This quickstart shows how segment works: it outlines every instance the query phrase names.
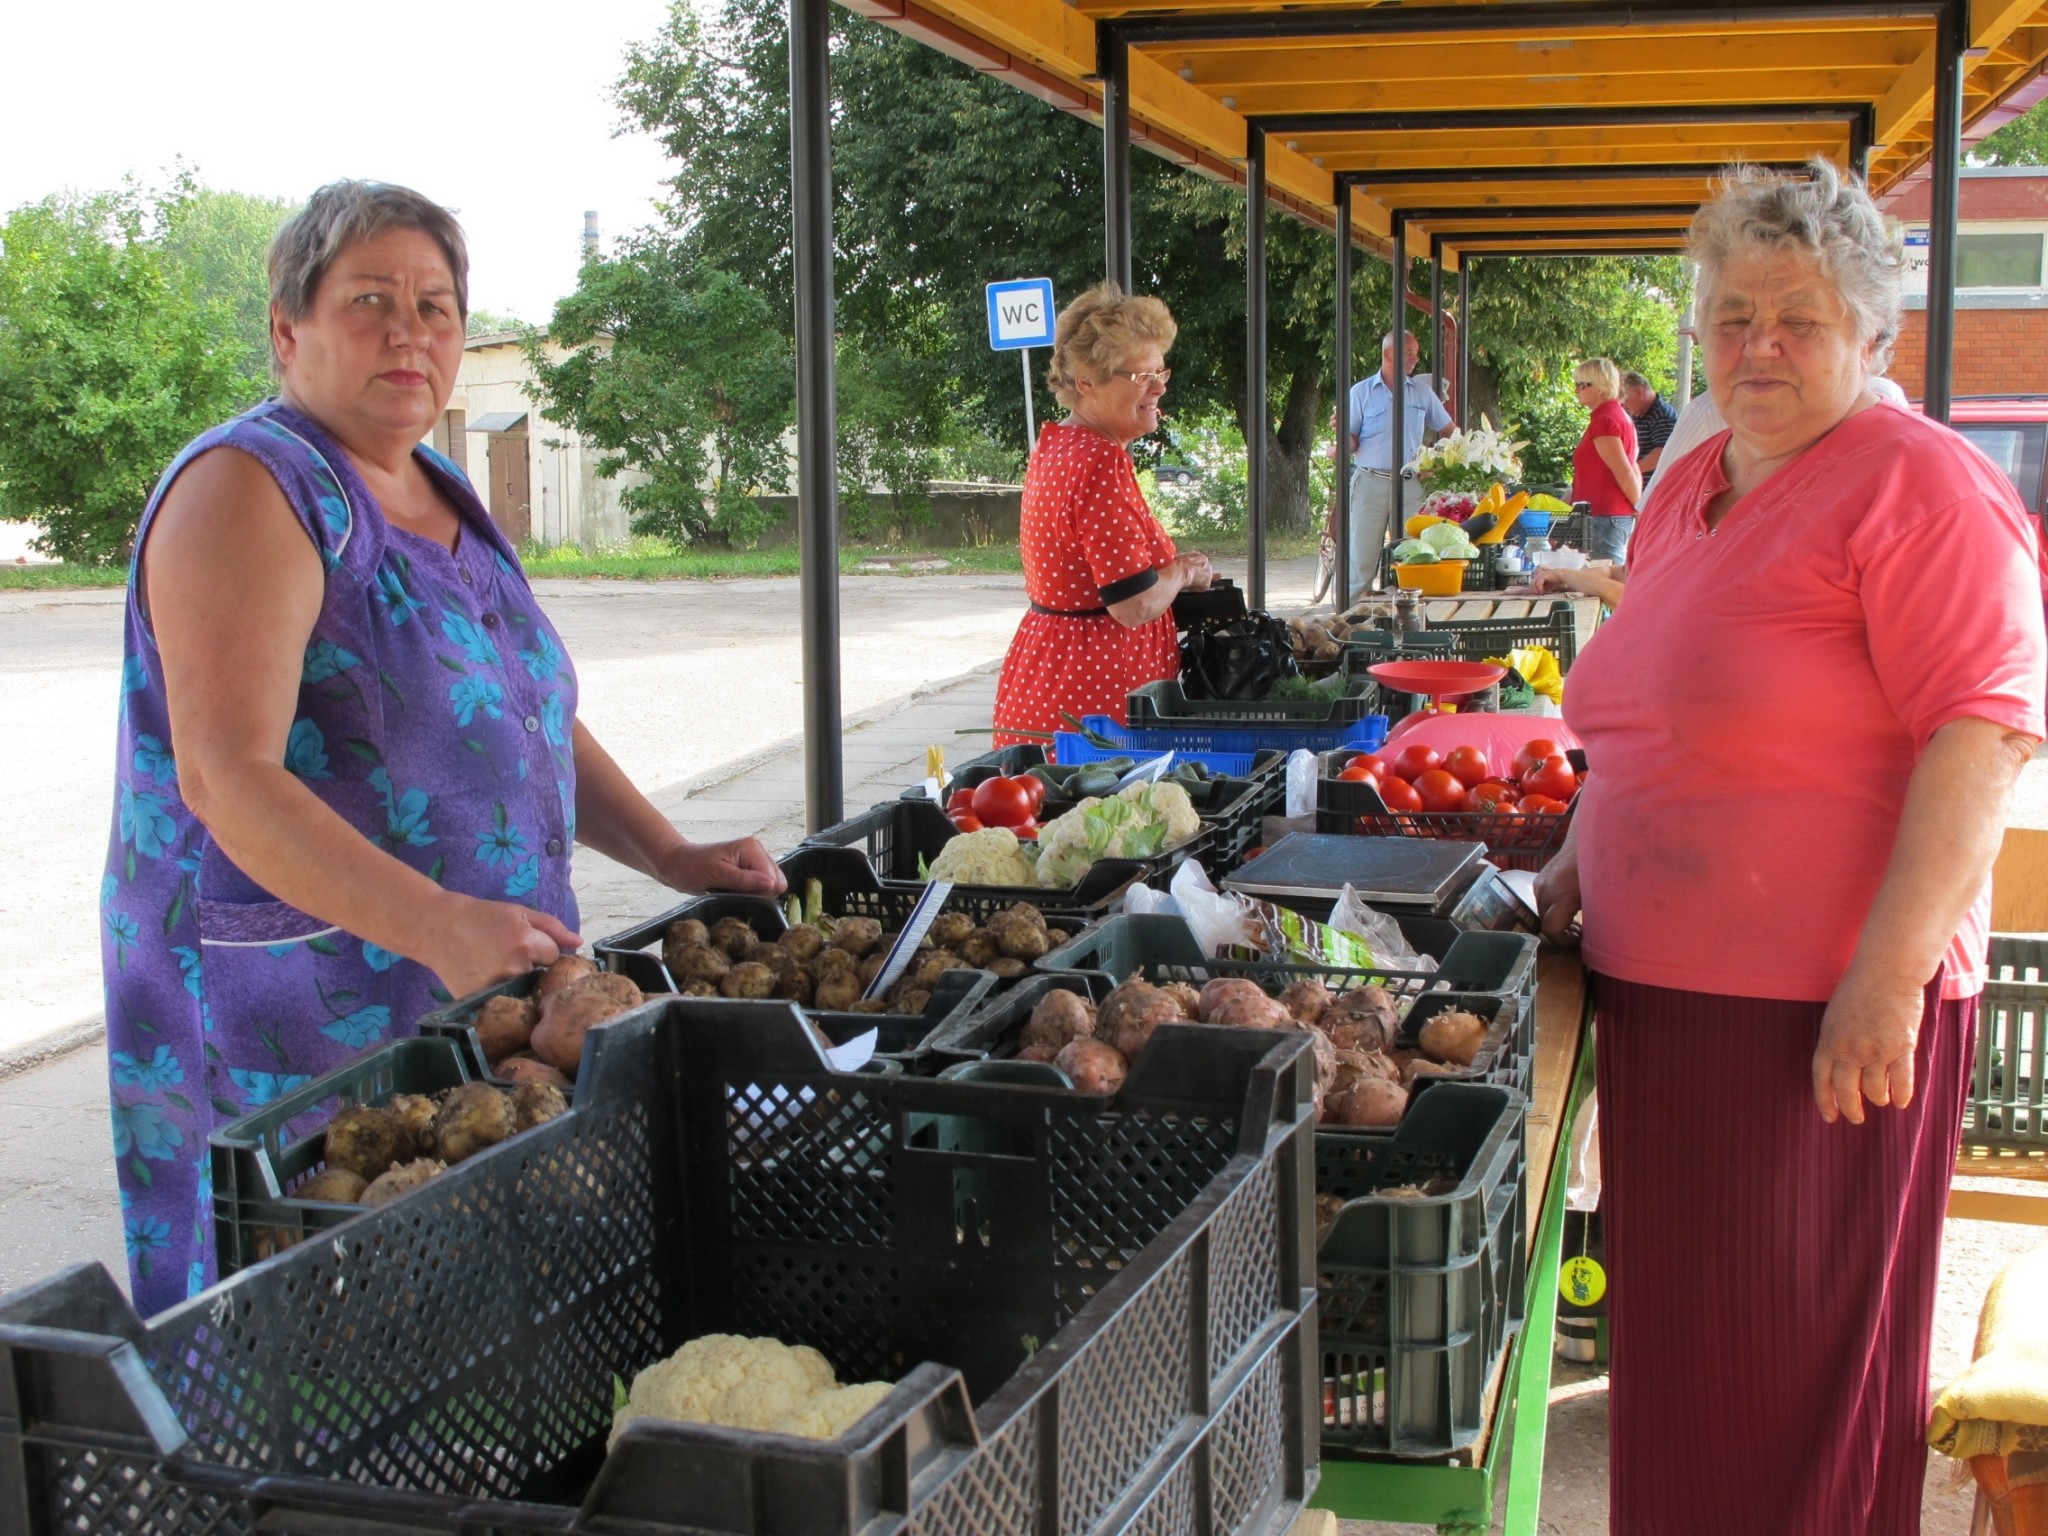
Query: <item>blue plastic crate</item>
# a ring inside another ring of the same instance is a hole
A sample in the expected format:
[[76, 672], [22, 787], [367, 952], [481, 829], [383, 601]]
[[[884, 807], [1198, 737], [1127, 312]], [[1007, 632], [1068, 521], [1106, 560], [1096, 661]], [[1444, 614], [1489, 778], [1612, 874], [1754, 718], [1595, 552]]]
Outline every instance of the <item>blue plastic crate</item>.
[[1131, 728], [1103, 715], [1083, 718], [1085, 728], [1119, 745], [1114, 748], [1093, 747], [1080, 733], [1058, 732], [1055, 739], [1055, 757], [1061, 763], [1082, 763], [1125, 754], [1141, 758], [1169, 751], [1202, 762], [1214, 772], [1242, 778], [1250, 773], [1252, 755], [1261, 750], [1328, 750], [1341, 748], [1373, 752], [1386, 741], [1389, 726], [1385, 715], [1371, 715], [1355, 722], [1313, 727], [1265, 724], [1240, 728]]

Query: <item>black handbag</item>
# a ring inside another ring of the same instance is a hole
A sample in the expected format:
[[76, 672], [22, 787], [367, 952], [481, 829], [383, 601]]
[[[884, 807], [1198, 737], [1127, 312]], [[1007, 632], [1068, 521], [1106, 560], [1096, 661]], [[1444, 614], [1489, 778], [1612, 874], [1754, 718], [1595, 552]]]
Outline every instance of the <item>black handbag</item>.
[[1181, 636], [1181, 683], [1185, 696], [1191, 699], [1254, 701], [1265, 698], [1280, 681], [1299, 675], [1288, 625], [1266, 612], [1252, 611], [1233, 618], [1197, 620]]

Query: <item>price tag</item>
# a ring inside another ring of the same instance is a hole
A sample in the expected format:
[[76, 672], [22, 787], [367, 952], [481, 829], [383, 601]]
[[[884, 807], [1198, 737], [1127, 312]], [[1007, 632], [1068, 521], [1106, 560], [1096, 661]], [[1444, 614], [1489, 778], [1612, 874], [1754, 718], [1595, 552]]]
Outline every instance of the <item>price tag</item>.
[[1578, 1307], [1590, 1307], [1598, 1303], [1605, 1293], [1607, 1285], [1603, 1267], [1589, 1256], [1580, 1255], [1567, 1260], [1559, 1268], [1559, 1291], [1564, 1300]]
[[910, 915], [882, 967], [863, 994], [864, 999], [881, 998], [901, 976], [950, 895], [952, 882], [934, 881], [929, 883]]

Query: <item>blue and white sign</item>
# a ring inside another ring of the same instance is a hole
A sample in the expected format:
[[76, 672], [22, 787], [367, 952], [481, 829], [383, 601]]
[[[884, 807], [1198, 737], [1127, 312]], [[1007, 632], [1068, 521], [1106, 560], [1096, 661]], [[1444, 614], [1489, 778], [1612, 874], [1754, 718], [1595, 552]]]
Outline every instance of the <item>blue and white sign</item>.
[[1054, 300], [1052, 282], [1044, 277], [987, 284], [986, 290], [990, 346], [996, 350], [1012, 350], [1051, 346], [1054, 333]]

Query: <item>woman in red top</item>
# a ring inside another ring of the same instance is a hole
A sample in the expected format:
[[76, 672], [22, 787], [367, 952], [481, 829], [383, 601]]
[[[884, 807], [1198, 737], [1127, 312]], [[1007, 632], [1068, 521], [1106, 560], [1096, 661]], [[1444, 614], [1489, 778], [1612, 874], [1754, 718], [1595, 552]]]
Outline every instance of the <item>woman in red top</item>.
[[1986, 949], [1989, 878], [2014, 784], [2043, 734], [2044, 639], [2034, 525], [2000, 471], [1948, 429], [1878, 400], [1870, 389], [1899, 326], [1899, 249], [1865, 191], [1819, 159], [1803, 177], [1744, 170], [1693, 221], [1708, 386], [1729, 427], [1663, 471], [1630, 555], [1627, 599], [1576, 663], [1565, 708], [1591, 768], [1566, 844], [1536, 883], [1546, 933], [1561, 938], [1578, 912], [1596, 996], [1603, 1211], [1611, 1277], [1611, 1531], [1622, 1536], [1907, 1536], [1921, 1529], [1928, 1356], [1947, 1194], [1959, 1140]]
[[1595, 358], [1580, 365], [1575, 372], [1574, 390], [1580, 403], [1591, 411], [1590, 420], [1573, 454], [1572, 500], [1589, 503], [1584, 551], [1588, 558], [1624, 563], [1642, 487], [1641, 473], [1636, 463], [1637, 439], [1634, 424], [1620, 401], [1621, 379], [1616, 365], [1607, 358]]
[[1021, 548], [1029, 609], [1007, 654], [996, 693], [995, 744], [1045, 741], [1072, 716], [1098, 714], [1125, 721], [1127, 692], [1145, 683], [1179, 676], [1179, 657], [1171, 606], [1181, 590], [1206, 590], [1213, 574], [1206, 554], [1180, 554], [1146, 506], [1127, 445], [1159, 427], [1159, 402], [1171, 375], [1164, 359], [1178, 329], [1165, 304], [1153, 297], [1124, 295], [1113, 282], [1083, 293], [1059, 315], [1048, 382], [1069, 417], [1043, 428], [1029, 464], [1022, 501]]

